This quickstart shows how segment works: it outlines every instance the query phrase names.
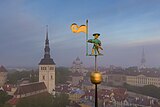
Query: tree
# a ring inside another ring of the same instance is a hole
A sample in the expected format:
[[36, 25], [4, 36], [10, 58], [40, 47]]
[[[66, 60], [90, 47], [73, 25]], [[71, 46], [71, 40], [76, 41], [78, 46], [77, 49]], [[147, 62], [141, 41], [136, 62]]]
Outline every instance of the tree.
[[17, 107], [53, 107], [53, 96], [51, 94], [47, 93], [43, 93], [36, 95], [28, 97], [27, 97], [20, 99], [20, 100], [16, 106]]
[[16, 106], [17, 107], [67, 107], [65, 106], [69, 104], [68, 95], [66, 94], [62, 94], [56, 95], [55, 99], [54, 96], [48, 93], [40, 93], [42, 94], [35, 95], [28, 97], [27, 97], [20, 99], [20, 100]]
[[59, 67], [57, 68], [56, 69], [56, 74], [55, 72], [56, 79], [55, 77], [56, 81], [56, 84], [62, 83], [66, 83], [67, 80], [68, 82], [69, 78], [69, 77], [71, 73], [71, 71], [69, 71], [69, 69], [65, 67]]
[[68, 106], [70, 101], [67, 99], [69, 98], [68, 94], [60, 93], [62, 94], [56, 95], [55, 99], [54, 97], [53, 107], [66, 107], [67, 104]]
[[141, 87], [136, 86], [132, 86], [128, 84], [125, 83], [124, 85], [124, 89], [125, 88], [129, 91], [130, 91], [141, 94], [149, 96], [160, 99], [160, 88], [157, 87], [153, 85], [148, 85]]
[[12, 97], [8, 95], [5, 91], [1, 90], [0, 91], [0, 107], [3, 107], [6, 101], [7, 101]]
[[38, 80], [38, 72], [36, 71], [30, 70], [32, 71], [20, 71], [22, 72], [18, 71], [10, 72], [7, 77], [8, 79], [8, 83], [13, 84], [17, 84], [18, 80], [21, 80], [23, 78], [28, 78], [30, 82], [37, 82]]

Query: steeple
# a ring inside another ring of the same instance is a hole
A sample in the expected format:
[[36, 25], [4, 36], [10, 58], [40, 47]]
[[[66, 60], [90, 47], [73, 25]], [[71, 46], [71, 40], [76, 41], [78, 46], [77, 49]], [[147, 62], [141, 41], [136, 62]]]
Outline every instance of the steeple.
[[46, 36], [45, 45], [44, 52], [45, 50], [44, 58], [50, 58], [50, 50], [49, 45], [48, 32], [48, 24], [46, 27]]
[[46, 27], [46, 38], [45, 43], [44, 54], [44, 58], [42, 59], [41, 60], [39, 64], [40, 65], [51, 64], [55, 64], [53, 60], [50, 56], [50, 49], [49, 45], [48, 32], [48, 24]]
[[47, 45], [48, 44], [49, 45], [48, 32], [48, 25], [46, 25], [46, 40], [45, 44]]
[[146, 68], [145, 64], [146, 62], [145, 56], [144, 47], [143, 48], [142, 55], [141, 64], [140, 68]]

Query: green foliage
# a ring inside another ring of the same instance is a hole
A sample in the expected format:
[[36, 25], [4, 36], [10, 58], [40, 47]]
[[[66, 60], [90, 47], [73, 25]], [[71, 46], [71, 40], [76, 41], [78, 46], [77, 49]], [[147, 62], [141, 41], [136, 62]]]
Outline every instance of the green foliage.
[[18, 71], [10, 72], [7, 77], [8, 79], [8, 83], [13, 84], [17, 84], [18, 80], [21, 80], [23, 78], [29, 78], [30, 83], [31, 82], [35, 82], [38, 81], [38, 72], [34, 72], [33, 70], [29, 71], [20, 71], [22, 72]]
[[3, 107], [12, 107], [10, 104], [6, 103], [5, 103]]
[[152, 85], [149, 85], [141, 87], [133, 86], [126, 84], [124, 84], [124, 88], [125, 88], [129, 91], [130, 91], [141, 94], [149, 96], [160, 99], [160, 88], [157, 87]]
[[[31, 71], [20, 71], [22, 72], [18, 71], [13, 71], [15, 72], [10, 72], [8, 75], [8, 83], [13, 84], [17, 84], [18, 80], [21, 80], [23, 78], [29, 78], [30, 83], [31, 82], [35, 82], [38, 81], [38, 70], [37, 72]], [[69, 69], [65, 67], [57, 67], [56, 70], [56, 75], [55, 73], [56, 79], [55, 77], [56, 81], [56, 84], [61, 83], [66, 83], [64, 82], [68, 81], [69, 77], [71, 73], [71, 71], [69, 71]]]
[[0, 91], [0, 107], [3, 107], [6, 101], [7, 101], [12, 97], [10, 96], [5, 92], [1, 90]]
[[0, 107], [3, 105], [4, 105], [4, 104], [7, 99], [7, 93], [3, 91], [0, 91]]
[[62, 83], [66, 83], [67, 80], [68, 82], [69, 78], [69, 77], [71, 73], [71, 71], [69, 71], [69, 69], [65, 67], [59, 67], [57, 68], [56, 69], [56, 75], [55, 73], [56, 79], [55, 77], [56, 81], [56, 84]]
[[53, 96], [48, 93], [44, 93], [40, 94], [28, 97], [24, 98], [21, 99], [18, 103], [16, 107], [54, 107], [52, 106], [53, 100]]
[[[17, 71], [11, 72], [9, 73], [7, 79], [8, 77], [8, 83], [13, 84], [17, 84], [18, 80], [21, 80], [23, 78], [29, 78], [30, 83], [31, 82], [35, 82], [38, 81], [38, 72], [39, 71], [35, 72], [31, 70], [32, 71], [23, 71], [19, 72], [21, 71]], [[64, 82], [68, 81], [69, 77], [71, 73], [71, 71], [69, 71], [69, 69], [65, 67], [57, 67], [56, 70], [56, 75], [55, 73], [56, 77], [55, 80], [56, 78], [56, 84], [61, 83], [66, 83]]]
[[67, 94], [61, 93], [63, 94], [56, 95], [56, 97], [54, 99], [54, 104], [53, 102], [54, 106], [52, 107], [66, 107], [66, 105], [69, 105], [69, 99], [68, 101], [69, 96]]
[[44, 94], [40, 94], [24, 98], [21, 99], [18, 103], [16, 107], [67, 107], [65, 106], [69, 104], [68, 95], [64, 94], [57, 95], [54, 99], [54, 96], [48, 93], [42, 93]]

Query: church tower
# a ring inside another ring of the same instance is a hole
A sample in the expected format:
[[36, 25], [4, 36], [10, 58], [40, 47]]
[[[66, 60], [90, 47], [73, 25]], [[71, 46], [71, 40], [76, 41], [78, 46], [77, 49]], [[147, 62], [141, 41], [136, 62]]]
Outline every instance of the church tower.
[[146, 62], [144, 49], [143, 47], [142, 56], [140, 68], [143, 69], [147, 68], [146, 67], [145, 64]]
[[0, 87], [4, 85], [7, 81], [7, 72], [8, 72], [5, 68], [4, 66], [0, 65]]
[[47, 25], [46, 38], [45, 43], [44, 54], [44, 58], [42, 58], [39, 64], [39, 82], [44, 82], [46, 86], [49, 93], [54, 94], [56, 93], [54, 93], [55, 87], [55, 66], [56, 66], [53, 60], [50, 56], [50, 49], [49, 45], [48, 32], [48, 27]]

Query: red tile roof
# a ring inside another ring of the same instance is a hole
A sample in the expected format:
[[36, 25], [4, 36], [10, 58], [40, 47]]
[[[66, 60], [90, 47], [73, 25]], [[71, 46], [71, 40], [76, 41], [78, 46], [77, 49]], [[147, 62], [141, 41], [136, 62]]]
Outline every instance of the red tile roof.
[[3, 87], [4, 90], [7, 91], [11, 91], [11, 90], [14, 86], [10, 84], [5, 84]]
[[65, 84], [57, 86], [56, 86], [55, 90], [56, 92], [60, 92], [69, 93], [71, 91], [71, 87], [69, 83], [69, 85]]
[[44, 83], [45, 82], [38, 82], [34, 83], [22, 85], [19, 86], [14, 94], [15, 95], [17, 95], [29, 93], [41, 90], [47, 89]]
[[127, 90], [123, 88], [117, 88], [112, 90], [114, 94], [123, 95], [124, 95]]

